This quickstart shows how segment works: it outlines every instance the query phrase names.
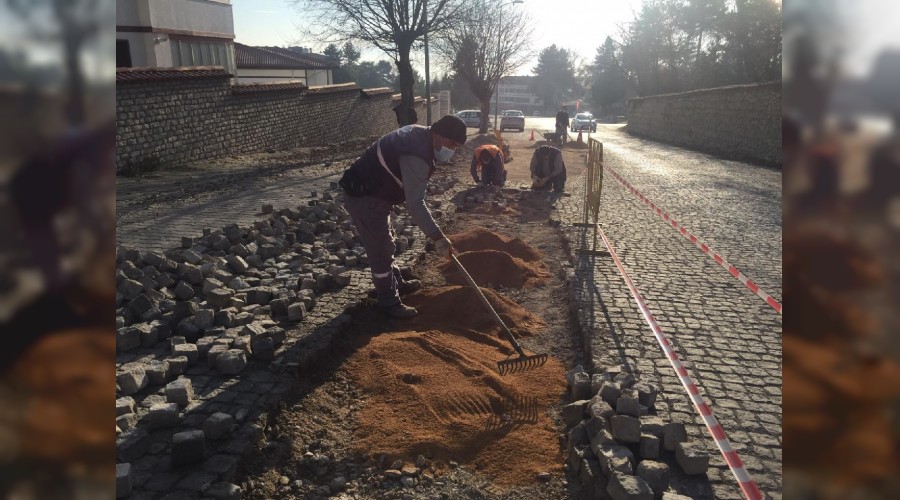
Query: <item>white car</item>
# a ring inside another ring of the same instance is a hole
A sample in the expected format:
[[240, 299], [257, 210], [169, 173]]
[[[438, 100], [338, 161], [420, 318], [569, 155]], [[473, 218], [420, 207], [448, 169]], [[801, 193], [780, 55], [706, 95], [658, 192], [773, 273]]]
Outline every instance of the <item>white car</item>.
[[507, 110], [501, 115], [499, 126], [500, 131], [507, 129], [515, 129], [521, 132], [525, 131], [525, 117], [523, 112], [518, 110]]
[[478, 110], [463, 110], [456, 113], [456, 116], [460, 118], [465, 123], [467, 127], [471, 127], [476, 128], [480, 127], [481, 121], [481, 112]]
[[596, 122], [591, 113], [577, 113], [574, 119], [572, 120], [570, 129], [572, 132], [587, 131], [596, 132]]

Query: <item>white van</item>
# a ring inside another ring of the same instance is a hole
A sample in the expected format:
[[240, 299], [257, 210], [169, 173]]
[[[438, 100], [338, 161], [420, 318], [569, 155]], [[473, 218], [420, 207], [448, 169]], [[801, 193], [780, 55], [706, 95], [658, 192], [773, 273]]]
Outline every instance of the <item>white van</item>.
[[479, 128], [481, 121], [481, 114], [479, 110], [463, 110], [456, 113], [456, 116], [463, 120], [467, 127]]

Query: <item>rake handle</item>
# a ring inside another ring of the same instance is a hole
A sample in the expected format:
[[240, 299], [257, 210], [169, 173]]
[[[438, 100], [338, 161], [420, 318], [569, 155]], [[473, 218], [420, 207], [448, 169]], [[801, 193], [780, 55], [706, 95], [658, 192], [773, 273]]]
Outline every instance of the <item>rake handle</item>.
[[455, 264], [457, 268], [463, 275], [468, 283], [474, 290], [482, 303], [491, 313], [497, 324], [499, 324], [512, 346], [520, 356], [525, 357], [526, 355], [515, 337], [502, 320], [476, 283], [456, 257], [451, 253], [450, 257]]

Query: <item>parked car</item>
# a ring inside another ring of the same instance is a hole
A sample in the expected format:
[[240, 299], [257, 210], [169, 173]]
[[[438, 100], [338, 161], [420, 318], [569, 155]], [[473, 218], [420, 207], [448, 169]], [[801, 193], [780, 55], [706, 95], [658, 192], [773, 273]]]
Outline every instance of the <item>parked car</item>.
[[589, 130], [592, 132], [596, 132], [596, 122], [591, 113], [577, 113], [573, 120], [572, 120], [570, 129], [572, 132], [585, 131]]
[[506, 110], [501, 116], [499, 126], [500, 131], [507, 129], [516, 129], [522, 133], [525, 129], [525, 117], [523, 112], [518, 110]]
[[540, 116], [540, 112], [538, 111], [534, 111], [532, 115], [533, 116], [538, 117], [536, 116]]
[[481, 112], [478, 110], [463, 110], [456, 113], [456, 116], [463, 120], [467, 127], [471, 127], [476, 128], [480, 127], [481, 119]]

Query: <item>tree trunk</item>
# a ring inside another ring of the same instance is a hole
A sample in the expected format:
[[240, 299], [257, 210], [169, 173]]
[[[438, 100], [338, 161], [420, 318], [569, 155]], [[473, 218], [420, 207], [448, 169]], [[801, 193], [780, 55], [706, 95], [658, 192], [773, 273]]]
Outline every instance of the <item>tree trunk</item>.
[[398, 78], [400, 83], [401, 99], [399, 106], [398, 119], [401, 126], [409, 124], [409, 109], [414, 108], [414, 85], [413, 70], [411, 65], [410, 56], [411, 44], [398, 44], [398, 60], [395, 62], [398, 70]]
[[481, 123], [479, 129], [479, 133], [487, 133], [489, 125], [489, 115], [491, 111], [490, 107], [490, 103], [491, 95], [485, 96], [479, 96], [481, 108]]

